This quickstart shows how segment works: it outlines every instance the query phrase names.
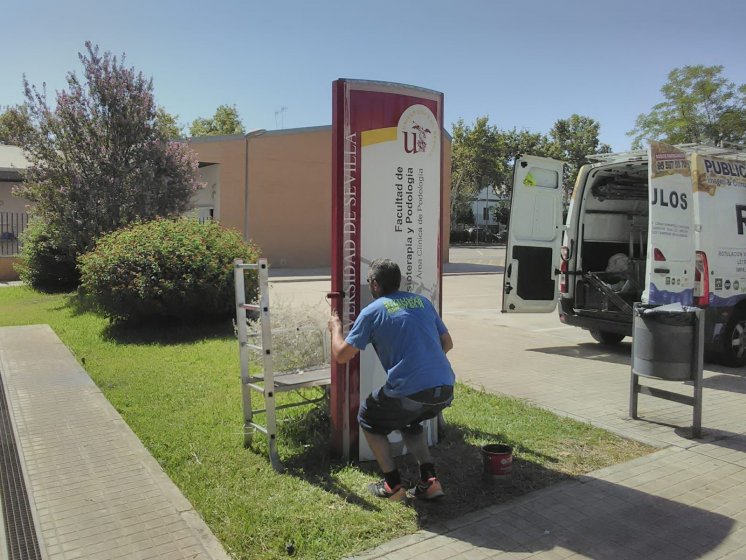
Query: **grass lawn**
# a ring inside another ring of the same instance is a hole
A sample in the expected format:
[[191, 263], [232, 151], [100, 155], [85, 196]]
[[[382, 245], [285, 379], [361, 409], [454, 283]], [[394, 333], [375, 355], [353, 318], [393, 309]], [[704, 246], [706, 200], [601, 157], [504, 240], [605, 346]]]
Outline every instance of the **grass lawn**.
[[[241, 559], [302, 558], [339, 558], [473, 510], [495, 504], [555, 482], [648, 453], [651, 448], [528, 405], [519, 400], [487, 394], [458, 385], [454, 405], [446, 411], [447, 436], [434, 450], [447, 496], [440, 504], [393, 504], [366, 496], [365, 486], [378, 477], [374, 464], [348, 465], [333, 461], [328, 455], [328, 421], [322, 408], [301, 407], [281, 412], [280, 455], [288, 470], [279, 475], [270, 468], [262, 435], [256, 434], [252, 449], [243, 449], [238, 353], [231, 323], [170, 327], [112, 328], [106, 320], [79, 307], [73, 295], [43, 295], [22, 287], [0, 288], [0, 326], [48, 323], [78, 359], [117, 410], [206, 521], [231, 555]], [[484, 483], [479, 446], [497, 441], [514, 446], [514, 474], [511, 486]], [[404, 475], [415, 476], [410, 462]]]

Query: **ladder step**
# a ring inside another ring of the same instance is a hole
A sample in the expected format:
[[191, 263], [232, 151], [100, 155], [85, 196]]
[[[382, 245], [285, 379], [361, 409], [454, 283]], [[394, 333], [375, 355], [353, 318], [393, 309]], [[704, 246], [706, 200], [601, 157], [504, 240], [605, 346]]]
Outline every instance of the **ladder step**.
[[252, 389], [253, 389], [264, 394], [265, 390], [264, 387], [261, 386], [251, 382], [244, 384], [246, 385]]
[[253, 311], [257, 311], [257, 312], [261, 310], [261, 306], [257, 304], [240, 304], [239, 307], [243, 309]]
[[268, 432], [267, 428], [259, 424], [252, 422], [250, 422], [250, 425], [253, 426], [253, 427], [266, 435], [268, 434]]
[[245, 263], [243, 264], [235, 264], [236, 268], [243, 269], [254, 270], [258, 270], [260, 267], [260, 265], [256, 263]]
[[262, 351], [263, 349], [261, 346], [248, 343], [243, 343], [244, 346], [256, 351]]

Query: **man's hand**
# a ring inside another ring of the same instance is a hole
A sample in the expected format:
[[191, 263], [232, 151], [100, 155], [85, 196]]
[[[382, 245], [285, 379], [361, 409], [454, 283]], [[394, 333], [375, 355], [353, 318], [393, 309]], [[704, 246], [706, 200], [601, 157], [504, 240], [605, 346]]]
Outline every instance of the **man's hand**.
[[328, 328], [331, 334], [331, 344], [332, 356], [339, 364], [345, 364], [357, 354], [359, 350], [345, 341], [343, 336], [341, 320], [335, 310], [333, 311], [328, 321]]
[[330, 333], [334, 333], [336, 331], [341, 331], [341, 321], [336, 311], [332, 311], [332, 313], [328, 321], [328, 329]]

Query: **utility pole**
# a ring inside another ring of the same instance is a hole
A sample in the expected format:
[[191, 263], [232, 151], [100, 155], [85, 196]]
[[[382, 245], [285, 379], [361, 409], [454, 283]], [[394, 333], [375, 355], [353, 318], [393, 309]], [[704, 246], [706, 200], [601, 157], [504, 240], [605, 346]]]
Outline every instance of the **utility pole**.
[[280, 123], [279, 127], [280, 129], [284, 129], [284, 113], [287, 109], [287, 107], [283, 105], [280, 109], [275, 111], [275, 118], [276, 128], [278, 128], [278, 114], [280, 118]]

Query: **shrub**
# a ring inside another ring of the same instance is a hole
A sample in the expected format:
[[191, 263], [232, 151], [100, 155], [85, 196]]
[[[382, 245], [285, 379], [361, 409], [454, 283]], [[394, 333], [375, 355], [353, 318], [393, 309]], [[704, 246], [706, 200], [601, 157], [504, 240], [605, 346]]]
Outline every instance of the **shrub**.
[[[106, 316], [115, 321], [127, 321], [151, 319], [190, 319], [199, 320], [232, 316], [235, 308], [233, 266], [234, 259], [241, 258], [246, 262], [254, 262], [260, 253], [253, 244], [244, 242], [237, 232], [225, 229], [213, 222], [202, 224], [193, 219], [160, 219], [145, 223], [133, 225], [104, 236], [99, 239], [94, 250], [82, 256], [79, 261], [82, 291]], [[257, 287], [256, 276], [246, 274], [246, 297], [249, 302], [256, 297]]]
[[62, 239], [61, 232], [41, 219], [37, 218], [30, 221], [25, 231], [21, 235], [22, 248], [20, 254], [20, 262], [16, 267], [22, 280], [34, 289], [42, 291], [65, 291], [74, 289], [78, 285], [79, 275], [76, 265], [75, 254], [69, 250], [70, 244]]
[[450, 243], [465, 243], [468, 239], [469, 233], [465, 230], [454, 230], [450, 232]]

